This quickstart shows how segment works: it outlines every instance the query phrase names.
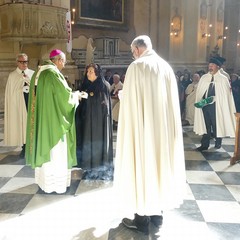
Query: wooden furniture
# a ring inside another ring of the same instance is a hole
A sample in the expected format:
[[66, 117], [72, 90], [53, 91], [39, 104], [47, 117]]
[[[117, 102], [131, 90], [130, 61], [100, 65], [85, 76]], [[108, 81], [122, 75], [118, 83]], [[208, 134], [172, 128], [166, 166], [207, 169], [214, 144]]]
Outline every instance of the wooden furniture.
[[230, 160], [230, 165], [234, 165], [237, 161], [240, 161], [240, 113], [235, 113], [236, 119], [236, 129], [235, 142], [234, 155]]

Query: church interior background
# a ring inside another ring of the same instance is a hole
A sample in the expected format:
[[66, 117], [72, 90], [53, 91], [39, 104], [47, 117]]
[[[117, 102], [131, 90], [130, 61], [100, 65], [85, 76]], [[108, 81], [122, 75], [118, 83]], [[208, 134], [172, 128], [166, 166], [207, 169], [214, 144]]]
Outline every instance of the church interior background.
[[[104, 71], [109, 70], [123, 74], [132, 60], [130, 44], [137, 35], [146, 34], [151, 37], [155, 51], [171, 64], [175, 72], [186, 69], [193, 73], [199, 70], [207, 70], [209, 58], [217, 54], [226, 58], [225, 67], [228, 73], [240, 73], [240, 0], [235, 0], [0, 0], [0, 240], [20, 239], [25, 240], [49, 239], [76, 240], [113, 240], [180, 239], [189, 240], [208, 239], [217, 240], [240, 239], [240, 164], [229, 166], [229, 161], [234, 153], [235, 139], [225, 138], [221, 149], [201, 153], [194, 150], [200, 144], [200, 137], [194, 134], [191, 126], [183, 126], [183, 132], [187, 182], [187, 191], [184, 202], [180, 208], [164, 214], [164, 224], [160, 230], [152, 228], [150, 236], [143, 236], [138, 232], [126, 229], [114, 215], [119, 210], [114, 207], [111, 191], [112, 182], [86, 182], [73, 170], [71, 186], [65, 194], [44, 194], [34, 182], [34, 171], [27, 166], [24, 159], [19, 159], [17, 150], [3, 145], [5, 87], [9, 73], [16, 68], [16, 55], [22, 51], [29, 56], [29, 68], [36, 70], [43, 60], [47, 59], [51, 50], [58, 48], [66, 53], [67, 63], [63, 73], [71, 84], [75, 85], [81, 81], [86, 64], [90, 61], [100, 64]], [[114, 134], [114, 152], [116, 149], [116, 128]], [[115, 8], [108, 8], [111, 2]]]
[[[4, 92], [8, 74], [16, 67], [15, 58], [17, 53], [24, 52], [28, 54], [30, 59], [29, 68], [34, 70], [43, 60], [48, 58], [48, 53], [55, 48], [59, 48], [67, 53], [68, 64], [63, 72], [71, 83], [81, 80], [86, 62], [90, 55], [95, 62], [100, 64], [104, 70], [110, 69], [114, 72], [123, 73], [131, 61], [130, 44], [134, 37], [141, 34], [146, 34], [151, 37], [154, 49], [171, 64], [175, 71], [187, 69], [192, 72], [206, 68], [208, 60], [211, 55], [218, 54], [224, 56], [227, 60], [225, 64], [228, 72], [239, 73], [240, 23], [240, 2], [236, 0], [153, 0], [148, 1], [142, 0], [122, 0], [115, 3], [116, 9], [108, 9], [109, 0], [70, 0], [20, 0], [16, 1], [10, 0], [0, 0], [0, 111], [4, 110]], [[91, 4], [90, 9], [97, 9], [93, 14], [85, 3]], [[91, 43], [92, 52], [86, 50]], [[66, 14], [70, 17], [66, 22]], [[102, 14], [96, 15], [97, 11]]]

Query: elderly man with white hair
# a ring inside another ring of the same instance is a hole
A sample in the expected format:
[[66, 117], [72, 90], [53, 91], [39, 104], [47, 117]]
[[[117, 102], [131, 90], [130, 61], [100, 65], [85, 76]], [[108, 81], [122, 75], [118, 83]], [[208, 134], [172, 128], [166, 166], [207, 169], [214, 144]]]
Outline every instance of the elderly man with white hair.
[[34, 74], [34, 71], [28, 68], [29, 61], [28, 57], [25, 53], [21, 53], [17, 55], [16, 61], [17, 67], [14, 71], [10, 73], [7, 82], [5, 92], [4, 127], [4, 144], [7, 146], [21, 146], [22, 150], [20, 154], [20, 158], [24, 158], [25, 152], [26, 135], [27, 115], [29, 89], [29, 87], [32, 75]]
[[122, 91], [123, 86], [122, 82], [120, 80], [120, 75], [118, 74], [114, 74], [113, 77], [113, 83], [110, 88], [110, 91], [112, 103], [112, 110], [116, 104], [119, 100], [118, 93], [121, 89]]
[[134, 217], [134, 219], [124, 218], [122, 223], [128, 228], [135, 229], [147, 234], [149, 230], [149, 224], [154, 224], [157, 228], [163, 223], [162, 211], [179, 206], [182, 202], [186, 185], [183, 141], [177, 82], [173, 71], [170, 65], [153, 50], [151, 40], [148, 36], [144, 35], [134, 39], [131, 45], [131, 50], [135, 59], [130, 65], [127, 70], [123, 88], [121, 98], [117, 137], [114, 183], [117, 199], [121, 201], [118, 204], [121, 213], [121, 217]]
[[27, 165], [30, 165], [35, 171], [35, 182], [44, 192], [49, 193], [53, 192], [60, 193], [65, 193], [71, 182], [71, 168], [77, 165], [76, 152], [75, 112], [77, 106], [81, 97], [80, 92], [73, 92], [69, 86], [63, 75], [60, 71], [65, 67], [66, 61], [66, 56], [61, 50], [53, 49], [49, 56], [50, 60], [46, 61], [33, 76], [30, 86], [29, 109], [27, 124], [26, 160]]

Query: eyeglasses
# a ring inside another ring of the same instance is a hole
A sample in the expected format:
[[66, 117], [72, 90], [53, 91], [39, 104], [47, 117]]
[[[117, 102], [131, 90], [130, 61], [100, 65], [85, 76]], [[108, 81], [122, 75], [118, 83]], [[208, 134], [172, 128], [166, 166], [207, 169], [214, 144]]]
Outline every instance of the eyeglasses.
[[24, 64], [28, 64], [29, 61], [18, 61], [19, 63]]
[[67, 64], [67, 61], [65, 59], [61, 58], [57, 59], [60, 60], [65, 64]]

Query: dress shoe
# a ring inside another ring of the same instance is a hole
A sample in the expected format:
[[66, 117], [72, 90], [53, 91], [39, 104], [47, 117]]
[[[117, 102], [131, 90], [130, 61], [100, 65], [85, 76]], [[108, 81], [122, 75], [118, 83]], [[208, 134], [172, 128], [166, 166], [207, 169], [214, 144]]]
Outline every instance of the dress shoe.
[[161, 215], [152, 215], [154, 216], [150, 216], [150, 220], [154, 225], [154, 226], [158, 228], [162, 225], [163, 221], [163, 216]]
[[190, 126], [190, 124], [187, 120], [183, 120], [182, 122], [182, 126]]
[[216, 149], [220, 149], [221, 147], [221, 145], [220, 144], [216, 144], [214, 148]]
[[19, 156], [21, 159], [25, 158], [25, 149], [24, 149], [20, 152]]
[[146, 235], [150, 234], [149, 233], [149, 226], [150, 218], [145, 216], [142, 218], [145, 218], [143, 222], [141, 223], [143, 224], [138, 223], [136, 220], [136, 218], [132, 220], [127, 218], [124, 218], [122, 221], [123, 225], [130, 229], [139, 231], [145, 234]]
[[20, 154], [19, 153], [19, 157], [22, 158], [20, 159], [25, 158], [25, 149], [26, 145], [25, 144], [22, 146], [22, 150]]
[[201, 146], [197, 148], [196, 149], [196, 150], [202, 152], [200, 151], [208, 150], [208, 147], [205, 147]]

